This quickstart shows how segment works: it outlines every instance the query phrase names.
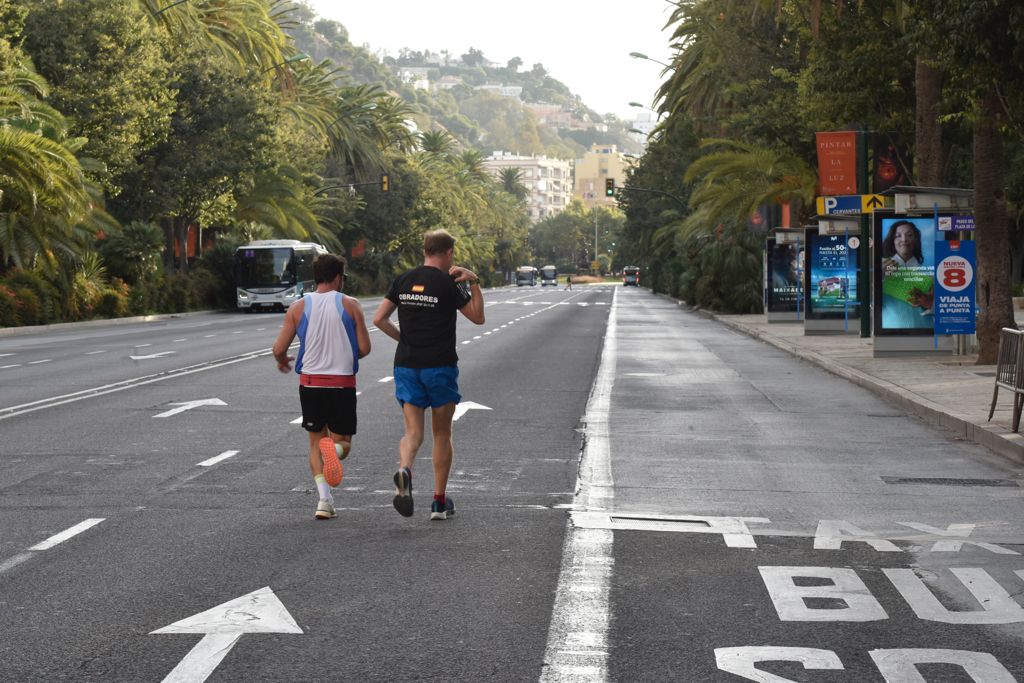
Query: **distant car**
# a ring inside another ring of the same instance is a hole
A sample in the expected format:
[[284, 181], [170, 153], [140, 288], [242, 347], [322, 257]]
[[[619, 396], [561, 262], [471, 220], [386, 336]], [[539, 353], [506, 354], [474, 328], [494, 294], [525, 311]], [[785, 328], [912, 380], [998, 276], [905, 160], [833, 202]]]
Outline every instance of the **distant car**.
[[623, 282], [624, 286], [640, 286], [640, 271], [639, 267], [633, 266], [627, 266], [623, 268]]

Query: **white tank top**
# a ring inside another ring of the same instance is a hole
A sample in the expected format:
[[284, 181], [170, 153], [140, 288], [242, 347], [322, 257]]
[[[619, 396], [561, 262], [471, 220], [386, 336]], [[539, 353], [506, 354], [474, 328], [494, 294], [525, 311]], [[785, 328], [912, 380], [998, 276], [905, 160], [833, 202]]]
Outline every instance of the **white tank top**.
[[297, 332], [300, 339], [300, 347], [295, 368], [298, 373], [325, 375], [355, 375], [358, 370], [358, 346], [354, 321], [343, 306], [344, 295], [337, 292], [314, 293], [305, 295], [303, 313]]

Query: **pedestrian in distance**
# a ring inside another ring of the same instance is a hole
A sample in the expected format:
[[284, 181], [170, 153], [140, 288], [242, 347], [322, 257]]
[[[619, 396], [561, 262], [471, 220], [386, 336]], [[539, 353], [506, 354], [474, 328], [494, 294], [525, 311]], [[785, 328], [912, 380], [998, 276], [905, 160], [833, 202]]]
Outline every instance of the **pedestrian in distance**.
[[572, 276], [570, 273], [566, 278], [567, 290], [570, 291], [572, 290]]
[[[431, 410], [432, 456], [434, 475], [434, 492], [430, 516], [431, 520], [444, 520], [455, 514], [455, 506], [446, 489], [453, 458], [452, 425], [455, 408], [460, 401], [456, 345], [457, 313], [461, 312], [471, 322], [481, 326], [485, 321], [483, 297], [476, 274], [463, 267], [453, 265], [455, 238], [444, 230], [435, 230], [424, 234], [424, 264], [396, 277], [372, 320], [375, 326], [398, 343], [394, 364], [395, 394], [403, 414], [405, 430], [399, 446], [400, 462], [394, 480], [396, 491], [392, 504], [403, 517], [413, 516], [412, 471], [417, 453], [424, 439], [424, 423], [426, 408]], [[398, 328], [390, 319], [397, 309]]]
[[[343, 474], [341, 461], [349, 455], [357, 427], [356, 382], [359, 360], [371, 352], [371, 344], [361, 305], [356, 299], [342, 293], [345, 275], [345, 259], [332, 254], [323, 254], [315, 260], [313, 267], [316, 290], [291, 304], [272, 349], [280, 372], [289, 373], [295, 360], [295, 372], [299, 374], [299, 394], [302, 413], [302, 424], [309, 437], [309, 464], [319, 496], [314, 519], [325, 520], [336, 516], [331, 488], [340, 485]], [[288, 356], [288, 350], [297, 334], [300, 341], [297, 357]]]

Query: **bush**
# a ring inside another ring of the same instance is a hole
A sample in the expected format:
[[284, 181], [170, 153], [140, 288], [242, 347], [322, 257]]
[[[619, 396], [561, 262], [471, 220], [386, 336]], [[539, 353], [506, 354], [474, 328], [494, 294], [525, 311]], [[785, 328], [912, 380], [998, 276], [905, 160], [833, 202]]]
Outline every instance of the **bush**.
[[209, 270], [197, 268], [188, 275], [189, 281], [191, 308], [213, 308], [220, 307], [221, 291], [222, 284], [217, 275]]
[[128, 296], [129, 313], [133, 315], [144, 315], [162, 310], [162, 302], [165, 297], [163, 289], [163, 278], [155, 278], [142, 280], [131, 286]]
[[124, 317], [129, 314], [129, 301], [128, 297], [124, 292], [114, 288], [106, 288], [101, 292], [93, 312], [100, 317], [111, 318]]
[[0, 282], [0, 326], [9, 327], [18, 325], [17, 312], [17, 305], [15, 292], [4, 284]]
[[163, 312], [178, 313], [190, 310], [193, 305], [193, 295], [191, 281], [188, 275], [183, 273], [177, 273], [165, 279], [167, 296], [159, 310]]
[[14, 289], [15, 295], [16, 318], [19, 325], [37, 325], [43, 322], [40, 299], [34, 290], [27, 287], [18, 287]]
[[8, 273], [5, 278], [9, 286], [17, 292], [19, 299], [22, 298], [20, 290], [30, 291], [33, 295], [33, 301], [27, 305], [32, 309], [31, 314], [25, 313], [19, 314], [19, 319], [24, 320], [30, 317], [34, 322], [22, 322], [22, 324], [42, 324], [60, 321], [61, 303], [61, 297], [59, 291], [35, 272], [21, 269], [15, 269]]

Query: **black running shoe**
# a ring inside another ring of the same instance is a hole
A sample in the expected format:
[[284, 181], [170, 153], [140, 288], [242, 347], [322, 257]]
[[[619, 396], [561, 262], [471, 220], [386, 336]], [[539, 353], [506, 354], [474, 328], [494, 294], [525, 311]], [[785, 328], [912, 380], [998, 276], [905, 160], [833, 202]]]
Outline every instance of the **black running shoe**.
[[411, 472], [408, 468], [403, 467], [398, 470], [394, 476], [394, 481], [396, 488], [396, 492], [393, 500], [393, 504], [396, 510], [404, 517], [409, 517], [413, 515], [412, 481]]
[[437, 500], [432, 501], [430, 520], [445, 520], [455, 515], [455, 506], [451, 497], [447, 496], [443, 505]]

